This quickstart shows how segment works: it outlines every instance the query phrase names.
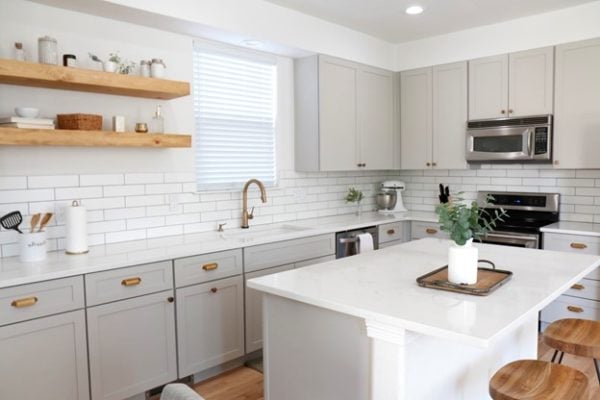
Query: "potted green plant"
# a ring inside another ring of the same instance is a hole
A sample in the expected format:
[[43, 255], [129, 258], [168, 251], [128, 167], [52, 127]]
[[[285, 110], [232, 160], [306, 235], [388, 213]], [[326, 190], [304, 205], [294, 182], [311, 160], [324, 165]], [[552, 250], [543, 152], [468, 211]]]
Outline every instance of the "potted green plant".
[[[493, 229], [507, 214], [503, 209], [496, 210], [492, 213], [488, 212], [475, 201], [469, 203], [460, 198], [460, 192], [457, 197], [453, 197], [448, 203], [440, 203], [435, 210], [438, 217], [441, 230], [448, 233], [453, 243], [449, 246], [448, 261], [448, 281], [457, 284], [475, 284], [477, 280], [478, 248], [472, 246], [473, 239], [477, 240]], [[490, 196], [486, 200], [487, 204], [494, 199]]]
[[363, 192], [359, 190], [354, 187], [350, 187], [345, 198], [346, 202], [349, 203], [355, 203], [357, 208], [356, 213], [359, 217], [360, 216], [362, 212], [361, 207], [361, 202], [364, 197], [364, 196]]

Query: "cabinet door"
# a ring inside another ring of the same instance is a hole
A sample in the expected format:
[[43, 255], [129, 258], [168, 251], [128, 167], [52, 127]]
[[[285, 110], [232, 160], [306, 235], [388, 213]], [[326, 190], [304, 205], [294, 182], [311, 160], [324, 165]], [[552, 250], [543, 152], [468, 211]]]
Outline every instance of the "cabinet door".
[[355, 64], [325, 56], [319, 56], [319, 111], [320, 171], [345, 171], [358, 169], [357, 152], [357, 79], [358, 71]]
[[431, 166], [432, 120], [432, 68], [427, 68], [402, 72], [401, 75], [401, 157], [400, 161], [401, 169], [423, 169]]
[[15, 324], [0, 328], [0, 399], [29, 400], [85, 400], [89, 398], [84, 310], [72, 312]]
[[553, 106], [554, 52], [554, 47], [543, 48], [509, 54], [509, 116], [527, 116], [548, 114], [552, 114]]
[[469, 120], [506, 117], [508, 108], [508, 55], [501, 55], [499, 56], [487, 57], [469, 61]]
[[87, 312], [91, 385], [92, 400], [118, 400], [138, 394], [152, 388], [177, 379], [174, 308], [172, 291], [166, 291], [89, 308]]
[[[250, 353], [262, 348], [262, 293], [253, 289], [249, 288], [245, 284], [245, 302], [246, 336], [246, 353]], [[251, 273], [245, 275], [245, 282], [250, 279], [268, 275], [293, 269], [294, 264], [272, 268]]]
[[467, 111], [467, 62], [461, 62], [433, 67], [433, 151], [432, 156], [434, 168], [447, 169], [464, 169], [468, 166], [465, 159]]
[[358, 77], [358, 111], [359, 141], [359, 162], [365, 165], [361, 169], [377, 170], [394, 169], [394, 132], [393, 128], [394, 120], [394, 98], [393, 73], [375, 68], [361, 67]]
[[208, 283], [177, 289], [177, 323], [179, 371], [181, 377], [196, 373], [244, 355], [244, 321], [243, 298], [243, 276], [238, 276]]
[[595, 39], [556, 46], [555, 116], [554, 135], [554, 159], [555, 167], [562, 168], [600, 168], [600, 158], [597, 153], [600, 148], [600, 39]]

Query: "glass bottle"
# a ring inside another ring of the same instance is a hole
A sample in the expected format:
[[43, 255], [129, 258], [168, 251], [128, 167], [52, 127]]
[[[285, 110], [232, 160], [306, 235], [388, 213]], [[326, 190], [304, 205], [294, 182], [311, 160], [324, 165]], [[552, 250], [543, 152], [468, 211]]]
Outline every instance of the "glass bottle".
[[23, 48], [23, 44], [20, 42], [15, 42], [14, 45], [15, 46], [14, 53], [15, 59], [19, 61], [25, 61], [25, 52]]
[[151, 133], [157, 133], [161, 134], [164, 133], [164, 120], [162, 116], [161, 110], [161, 106], [159, 105], [158, 104], [155, 114], [152, 119], [151, 128]]

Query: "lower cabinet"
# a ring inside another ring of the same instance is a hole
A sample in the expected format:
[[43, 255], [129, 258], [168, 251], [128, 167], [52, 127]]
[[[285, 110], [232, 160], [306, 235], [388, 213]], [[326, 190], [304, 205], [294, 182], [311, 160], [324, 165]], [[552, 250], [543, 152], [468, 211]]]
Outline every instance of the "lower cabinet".
[[244, 314], [243, 279], [241, 275], [197, 285], [176, 289], [177, 309], [177, 323], [179, 370], [179, 376], [184, 377], [223, 363], [244, 355]]
[[138, 394], [155, 387], [169, 382], [177, 378], [174, 300], [172, 290], [161, 292], [88, 308], [87, 313], [90, 375], [92, 400], [119, 400]]
[[29, 400], [88, 400], [89, 396], [86, 343], [85, 342], [85, 312], [80, 310], [6, 326], [0, 328], [0, 399]]
[[[247, 284], [245, 287], [245, 307], [246, 333], [245, 337], [246, 343], [246, 353], [251, 353], [251, 352], [262, 349], [262, 293], [247, 287]], [[245, 280], [256, 278], [293, 269], [295, 265], [291, 264], [292, 265], [287, 265], [245, 274]]]

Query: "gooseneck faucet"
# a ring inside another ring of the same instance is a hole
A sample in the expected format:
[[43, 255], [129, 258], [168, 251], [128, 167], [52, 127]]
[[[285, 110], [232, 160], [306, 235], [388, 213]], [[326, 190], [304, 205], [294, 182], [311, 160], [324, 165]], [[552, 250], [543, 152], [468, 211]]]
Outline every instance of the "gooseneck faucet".
[[249, 214], [247, 205], [248, 197], [248, 189], [251, 184], [254, 183], [259, 187], [261, 193], [261, 197], [262, 203], [266, 203], [267, 199], [266, 189], [263, 183], [257, 179], [249, 179], [245, 184], [242, 192], [243, 196], [242, 219], [241, 228], [248, 229], [249, 227], [248, 221], [253, 218], [254, 207], [252, 207], [252, 210]]

